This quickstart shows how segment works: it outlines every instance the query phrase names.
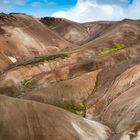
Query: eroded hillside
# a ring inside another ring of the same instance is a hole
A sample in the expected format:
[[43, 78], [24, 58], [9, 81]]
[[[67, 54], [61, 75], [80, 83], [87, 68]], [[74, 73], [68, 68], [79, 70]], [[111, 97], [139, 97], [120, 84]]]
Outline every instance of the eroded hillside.
[[140, 140], [140, 95], [139, 91], [140, 87], [140, 21], [125, 19], [121, 21], [114, 22], [104, 21], [85, 23], [81, 24], [64, 19], [46, 17], [39, 19], [23, 14], [0, 14], [0, 95], [0, 139], [5, 140], [23, 140], [27, 139], [32, 140], [106, 140]]

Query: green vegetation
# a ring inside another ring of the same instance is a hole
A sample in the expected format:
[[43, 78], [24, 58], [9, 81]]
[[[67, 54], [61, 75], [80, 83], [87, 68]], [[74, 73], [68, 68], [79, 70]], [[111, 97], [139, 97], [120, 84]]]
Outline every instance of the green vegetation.
[[62, 58], [63, 59], [69, 56], [67, 55], [69, 54], [63, 53], [59, 53], [57, 54], [47, 55], [35, 57], [27, 60], [23, 60], [23, 61], [17, 63], [16, 66], [20, 66], [32, 64], [40, 62], [54, 60], [58, 58]]
[[28, 81], [27, 79], [21, 87], [20, 90], [21, 93], [25, 93], [26, 92], [28, 87], [32, 84], [33, 80], [34, 79], [29, 79]]
[[66, 109], [71, 112], [75, 114], [79, 115], [83, 117], [85, 117], [85, 111], [86, 107], [84, 103], [82, 102], [80, 102], [80, 103], [76, 105], [73, 101], [68, 101], [66, 104]]
[[115, 43], [113, 47], [111, 48], [106, 49], [98, 53], [100, 54], [97, 55], [105, 55], [115, 51], [121, 50], [121, 49], [125, 48], [125, 45], [120, 43]]

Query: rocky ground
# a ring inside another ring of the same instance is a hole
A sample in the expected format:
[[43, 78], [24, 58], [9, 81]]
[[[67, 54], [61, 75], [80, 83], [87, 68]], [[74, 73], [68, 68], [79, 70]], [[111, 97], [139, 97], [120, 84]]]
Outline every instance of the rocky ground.
[[1, 13], [0, 16], [0, 140], [87, 140], [140, 140], [140, 53], [140, 20], [134, 20], [126, 19], [114, 22], [108, 21], [104, 21], [84, 23], [78, 23], [64, 19], [48, 17], [37, 19], [31, 16], [24, 14], [8, 14]]

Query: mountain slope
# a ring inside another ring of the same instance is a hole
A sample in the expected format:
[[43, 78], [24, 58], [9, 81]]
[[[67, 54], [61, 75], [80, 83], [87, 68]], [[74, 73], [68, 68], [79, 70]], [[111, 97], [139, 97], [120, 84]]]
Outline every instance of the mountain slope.
[[[110, 21], [101, 21], [85, 23], [78, 23], [63, 19], [46, 17], [39, 19], [23, 14], [15, 14], [7, 15], [3, 14], [0, 19], [1, 26], [0, 31], [0, 52], [0, 95], [0, 113], [0, 131], [0, 139], [6, 140], [9, 139], [34, 139], [45, 140], [43, 139], [62, 140], [85, 140], [89, 139], [102, 140], [139, 140], [140, 134], [140, 101], [139, 97], [140, 81], [140, 20], [134, 20], [126, 19], [114, 22]], [[14, 131], [17, 131], [22, 129], [22, 133], [15, 135]], [[45, 47], [38, 45], [43, 42]], [[13, 131], [12, 129], [14, 124], [17, 124]], [[27, 26], [27, 30], [22, 28]], [[8, 40], [9, 45], [5, 44]]]
[[[0, 54], [5, 60], [6, 58], [6, 62], [12, 63], [18, 60], [25, 58], [41, 55], [57, 52], [66, 48], [73, 47], [75, 46], [71, 44], [63, 39], [57, 34], [53, 32], [45, 26], [37, 19], [33, 17], [23, 14], [12, 14], [8, 15], [4, 14], [0, 14], [0, 50], [1, 54]], [[0, 63], [4, 63], [3, 61]]]
[[42, 18], [39, 20], [52, 30], [56, 32], [62, 37], [68, 41], [74, 44], [78, 44], [79, 45], [83, 44], [84, 40], [89, 37], [89, 34], [86, 27], [82, 26], [84, 25], [68, 20], [59, 18], [44, 17], [46, 18]]

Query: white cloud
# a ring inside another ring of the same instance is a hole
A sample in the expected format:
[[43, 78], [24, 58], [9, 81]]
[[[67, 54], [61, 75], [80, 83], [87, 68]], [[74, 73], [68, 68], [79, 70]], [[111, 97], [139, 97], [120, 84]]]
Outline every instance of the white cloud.
[[125, 13], [127, 18], [129, 18], [140, 19], [140, 0], [135, 0], [133, 4], [131, 5], [126, 9], [124, 9], [124, 13]]
[[93, 21], [100, 20], [119, 20], [125, 18], [132, 18], [136, 19], [140, 18], [140, 9], [139, 11], [140, 5], [140, 0], [135, 0], [133, 4], [126, 7], [121, 7], [120, 5], [104, 4], [100, 4], [95, 1], [97, 0], [78, 0], [77, 4], [72, 8], [68, 10], [64, 11], [59, 11], [52, 14], [52, 16], [57, 17], [61, 17], [76, 21], [81, 22]]

